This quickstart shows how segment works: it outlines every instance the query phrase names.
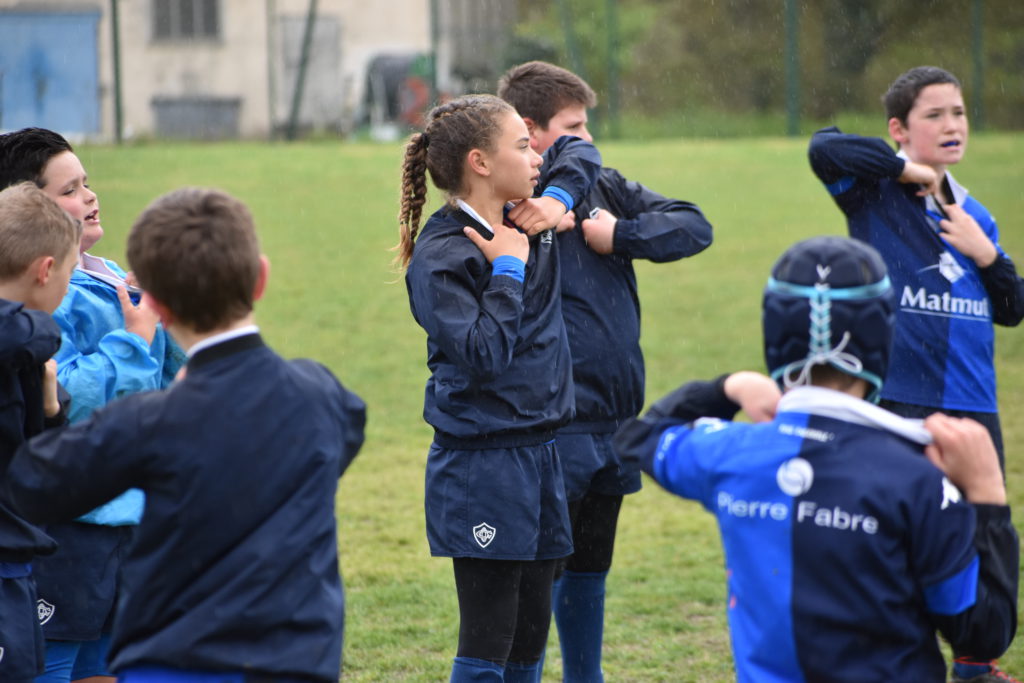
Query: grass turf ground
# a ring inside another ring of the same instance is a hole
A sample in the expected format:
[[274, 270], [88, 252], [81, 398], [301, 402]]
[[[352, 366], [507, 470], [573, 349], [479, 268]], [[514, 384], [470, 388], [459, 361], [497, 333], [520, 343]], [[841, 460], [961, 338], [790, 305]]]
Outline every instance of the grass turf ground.
[[[123, 240], [135, 216], [156, 195], [185, 184], [221, 187], [247, 202], [256, 216], [264, 249], [272, 261], [270, 288], [256, 315], [269, 342], [285, 356], [311, 356], [329, 365], [369, 406], [368, 438], [357, 461], [342, 480], [338, 496], [339, 533], [348, 603], [344, 679], [350, 681], [446, 681], [457, 637], [457, 609], [449, 560], [428, 557], [422, 510], [423, 465], [431, 431], [421, 418], [425, 365], [424, 336], [409, 314], [403, 278], [389, 265], [395, 241], [400, 152], [399, 146], [316, 144], [274, 145], [235, 143], [212, 145], [150, 145], [124, 148], [88, 147], [79, 150], [100, 199], [106, 236], [93, 251], [123, 263]], [[661, 193], [697, 202], [715, 226], [715, 244], [693, 259], [667, 265], [638, 264], [644, 320], [642, 340], [648, 367], [648, 401], [688, 379], [712, 377], [732, 369], [762, 369], [759, 314], [760, 293], [772, 261], [792, 242], [810, 235], [845, 231], [841, 215], [811, 173], [806, 160], [806, 139], [742, 139], [723, 141], [682, 140], [601, 145], [606, 162]], [[672, 498], [645, 479], [645, 489], [624, 502], [614, 566], [608, 585], [604, 670], [609, 681], [725, 681], [733, 679], [724, 613], [724, 571], [715, 522], [695, 504]], [[1024, 231], [1021, 227], [1024, 138], [1017, 135], [976, 135], [956, 175], [1001, 219], [1002, 245], [1024, 260]], [[1019, 508], [1024, 499], [1024, 414], [1021, 409], [1024, 392], [1024, 331], [1000, 329], [997, 335], [997, 362], [1011, 501]], [[557, 639], [552, 628], [545, 680], [561, 679]], [[1005, 669], [1024, 676], [1024, 645], [1015, 645], [1002, 660]]]

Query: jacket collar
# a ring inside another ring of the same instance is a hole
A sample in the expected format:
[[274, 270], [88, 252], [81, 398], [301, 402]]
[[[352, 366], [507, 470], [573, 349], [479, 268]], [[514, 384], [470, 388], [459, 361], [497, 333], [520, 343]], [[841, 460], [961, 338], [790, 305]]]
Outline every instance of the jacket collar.
[[265, 343], [259, 333], [251, 333], [231, 338], [219, 343], [200, 349], [187, 361], [188, 372], [198, 369], [223, 358], [242, 351], [265, 347]]

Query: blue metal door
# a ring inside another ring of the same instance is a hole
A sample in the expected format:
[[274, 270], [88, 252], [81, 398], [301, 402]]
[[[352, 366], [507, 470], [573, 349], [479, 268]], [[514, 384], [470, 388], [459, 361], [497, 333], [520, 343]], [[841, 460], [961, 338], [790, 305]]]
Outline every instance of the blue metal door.
[[65, 135], [92, 134], [100, 131], [97, 38], [100, 11], [76, 11], [58, 10], [47, 12], [0, 11], [0, 130], [12, 130], [30, 126], [48, 127]]

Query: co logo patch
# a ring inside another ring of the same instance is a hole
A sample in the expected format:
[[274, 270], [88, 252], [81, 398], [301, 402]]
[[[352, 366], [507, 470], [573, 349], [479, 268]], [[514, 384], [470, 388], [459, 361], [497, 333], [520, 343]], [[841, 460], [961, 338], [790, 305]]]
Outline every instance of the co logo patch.
[[40, 625], [45, 625], [52, 617], [55, 611], [55, 606], [42, 599], [37, 599], [37, 612]]
[[472, 528], [474, 539], [481, 548], [486, 548], [494, 538], [497, 530], [493, 527], [485, 523], [481, 523]]

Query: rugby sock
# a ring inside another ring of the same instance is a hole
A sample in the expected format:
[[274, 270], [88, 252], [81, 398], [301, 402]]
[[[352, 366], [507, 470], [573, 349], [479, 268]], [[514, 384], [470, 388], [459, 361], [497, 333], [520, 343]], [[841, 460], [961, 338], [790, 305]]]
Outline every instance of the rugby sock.
[[515, 663], [511, 662], [507, 663], [504, 673], [504, 683], [540, 683], [543, 664], [543, 656], [540, 660], [532, 664], [522, 663]]
[[454, 657], [450, 679], [450, 683], [502, 683], [504, 667], [490, 661], [466, 657]]
[[954, 674], [959, 678], [964, 679], [968, 679], [986, 674], [991, 671], [991, 666], [989, 662], [981, 662], [975, 661], [967, 657], [958, 657], [954, 659], [953, 668]]
[[607, 571], [595, 573], [574, 572], [566, 570], [556, 585], [553, 596], [553, 609], [560, 640], [563, 664], [563, 683], [600, 682], [604, 681], [601, 667], [605, 590]]

